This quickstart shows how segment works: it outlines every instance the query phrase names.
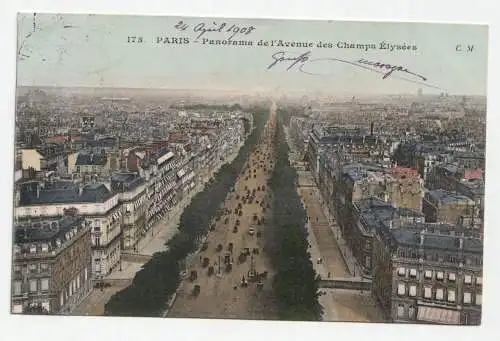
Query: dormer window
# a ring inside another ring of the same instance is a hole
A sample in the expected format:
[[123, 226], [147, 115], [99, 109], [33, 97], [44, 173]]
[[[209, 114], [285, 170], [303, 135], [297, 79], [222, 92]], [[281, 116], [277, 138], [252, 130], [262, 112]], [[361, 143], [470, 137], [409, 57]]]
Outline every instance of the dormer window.
[[36, 253], [37, 250], [36, 245], [30, 245], [30, 253]]

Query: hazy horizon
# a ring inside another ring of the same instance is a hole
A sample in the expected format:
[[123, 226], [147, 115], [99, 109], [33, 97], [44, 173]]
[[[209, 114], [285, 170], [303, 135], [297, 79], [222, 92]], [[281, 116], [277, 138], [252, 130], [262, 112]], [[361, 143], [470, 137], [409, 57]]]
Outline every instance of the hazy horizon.
[[[318, 93], [318, 91], [312, 91], [310, 92], [298, 90], [292, 90], [288, 92], [275, 93], [266, 91], [247, 91], [236, 89], [191, 89], [187, 88], [183, 89], [161, 88], [144, 88], [134, 87], [112, 86], [94, 86], [90, 85], [86, 86], [74, 86], [44, 85], [17, 85], [17, 89], [29, 88], [38, 89], [53, 89], [54, 91], [61, 90], [76, 90], [80, 89], [85, 90], [134, 91], [132, 90], [143, 91], [155, 91], [190, 92], [194, 93], [199, 92], [225, 93], [233, 95], [248, 96], [252, 96], [261, 95], [265, 92], [268, 97], [272, 97], [281, 96], [289, 94], [291, 96], [295, 95], [299, 96], [313, 96], [311, 97], [318, 96], [320, 97], [325, 96], [333, 98], [349, 98], [354, 97], [359, 98], [370, 97], [370, 98], [399, 96], [418, 97], [418, 94], [414, 93], [377, 93], [373, 94], [367, 93], [346, 93], [342, 94], [328, 93]], [[487, 95], [471, 94], [462, 93], [464, 94], [449, 94], [449, 97], [462, 97], [462, 96], [478, 98], [487, 98]], [[438, 93], [427, 93], [423, 92], [423, 97], [429, 96], [436, 97], [441, 95]]]

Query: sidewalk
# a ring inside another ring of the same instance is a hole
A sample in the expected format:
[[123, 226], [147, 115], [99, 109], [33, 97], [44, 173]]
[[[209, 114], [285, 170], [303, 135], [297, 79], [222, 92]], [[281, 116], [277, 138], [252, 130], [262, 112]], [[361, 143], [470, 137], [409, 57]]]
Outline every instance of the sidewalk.
[[328, 218], [330, 227], [336, 237], [337, 243], [338, 244], [342, 254], [351, 274], [354, 276], [362, 277], [363, 272], [361, 267], [357, 264], [356, 260], [341, 233], [340, 228], [334, 216], [330, 210], [327, 206], [315, 182], [314, 192], [326, 217]]
[[[343, 237], [342, 237], [340, 229], [334, 217], [334, 216], [326, 205], [324, 200], [317, 186], [314, 176], [309, 171], [307, 172], [311, 179], [312, 188], [318, 203], [328, 221], [328, 224], [334, 235], [341, 254], [350, 273], [354, 277], [361, 276], [362, 272], [353, 255], [349, 247]], [[292, 162], [293, 156], [298, 155], [297, 151], [289, 136], [288, 129], [285, 129], [286, 137], [290, 150], [289, 157], [291, 164]], [[317, 260], [318, 258], [313, 257], [313, 260]]]

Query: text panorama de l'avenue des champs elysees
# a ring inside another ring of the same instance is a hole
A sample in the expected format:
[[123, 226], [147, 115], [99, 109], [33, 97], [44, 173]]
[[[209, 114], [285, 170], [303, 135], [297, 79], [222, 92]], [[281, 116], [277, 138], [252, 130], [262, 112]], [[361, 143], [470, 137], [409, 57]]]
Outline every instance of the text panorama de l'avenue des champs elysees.
[[[195, 43], [205, 45], [238, 46], [258, 46], [262, 47], [293, 48], [330, 48], [367, 50], [373, 50], [402, 51], [417, 51], [418, 49], [416, 45], [403, 42], [401, 43], [395, 43], [384, 41], [376, 43], [363, 43], [344, 41], [329, 42], [325, 41], [319, 41], [315, 42], [309, 41], [290, 41], [278, 39], [274, 40], [255, 40], [219, 39], [206, 38], [194, 39], [187, 37], [163, 37], [157, 36], [153, 41], [158, 44], [186, 44]], [[128, 41], [132, 43], [143, 42], [135, 40], [141, 37], [129, 37]]]

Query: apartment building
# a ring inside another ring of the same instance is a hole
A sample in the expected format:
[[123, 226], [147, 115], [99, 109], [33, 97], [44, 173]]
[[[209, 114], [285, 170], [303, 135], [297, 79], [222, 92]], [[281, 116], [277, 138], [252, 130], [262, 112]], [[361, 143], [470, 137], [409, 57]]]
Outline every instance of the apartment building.
[[382, 200], [375, 197], [369, 197], [354, 202], [352, 213], [349, 218], [345, 223], [346, 227], [344, 238], [345, 238], [353, 254], [361, 268], [365, 277], [371, 277], [373, 269], [373, 239], [379, 228], [379, 224], [400, 225], [411, 223], [424, 223], [424, 216], [421, 212], [412, 210], [405, 208], [398, 208]]
[[475, 202], [471, 199], [458, 193], [441, 189], [436, 190], [428, 191], [423, 198], [423, 205], [422, 210], [426, 217], [426, 221], [431, 222], [439, 222], [437, 221], [446, 222], [452, 224], [460, 224], [464, 217], [468, 217], [478, 215], [479, 207], [476, 207]]
[[76, 172], [83, 176], [86, 175], [94, 175], [105, 176], [109, 174], [110, 170], [110, 160], [105, 153], [103, 149], [102, 152], [98, 153], [90, 152], [79, 152], [75, 164]]
[[45, 170], [46, 171], [63, 171], [67, 168], [64, 163], [68, 152], [64, 145], [58, 144], [48, 144], [41, 147], [33, 149], [21, 149], [21, 155], [22, 169], [32, 168], [37, 171]]
[[14, 240], [12, 282], [12, 313], [32, 313], [59, 314], [71, 311], [87, 294], [91, 288], [91, 254], [90, 227], [83, 217], [70, 215], [48, 218], [32, 218], [17, 220], [14, 229]]
[[394, 322], [425, 323], [456, 325], [479, 325], [481, 320], [482, 290], [483, 277], [482, 272], [482, 240], [458, 234], [444, 234], [440, 232], [429, 232], [424, 229], [393, 228], [382, 224], [379, 233], [375, 234], [373, 246], [374, 263], [373, 276], [373, 293], [389, 318]]
[[140, 238], [146, 233], [147, 194], [147, 184], [144, 178], [140, 177], [137, 173], [127, 172], [115, 172], [111, 178], [111, 188], [114, 193], [118, 193], [118, 198], [122, 208], [123, 219], [122, 234], [122, 241], [121, 246], [122, 250], [130, 250], [137, 251]]
[[150, 164], [146, 167], [144, 172], [148, 183], [148, 195], [147, 224], [147, 230], [151, 229], [155, 223], [162, 219], [167, 213], [177, 202], [177, 195], [175, 190], [176, 184], [176, 173], [180, 163], [181, 159], [168, 149], [163, 149], [159, 152], [152, 156]]
[[92, 248], [92, 274], [96, 279], [108, 274], [119, 265], [121, 250], [120, 246], [122, 219], [122, 210], [118, 199], [120, 195], [112, 193], [108, 187], [102, 183], [84, 184], [76, 184], [70, 181], [55, 181], [51, 182], [37, 181], [31, 181], [21, 185], [19, 202], [15, 210], [15, 216], [19, 218], [53, 217], [62, 215], [66, 209], [74, 209], [89, 222], [91, 230]]

